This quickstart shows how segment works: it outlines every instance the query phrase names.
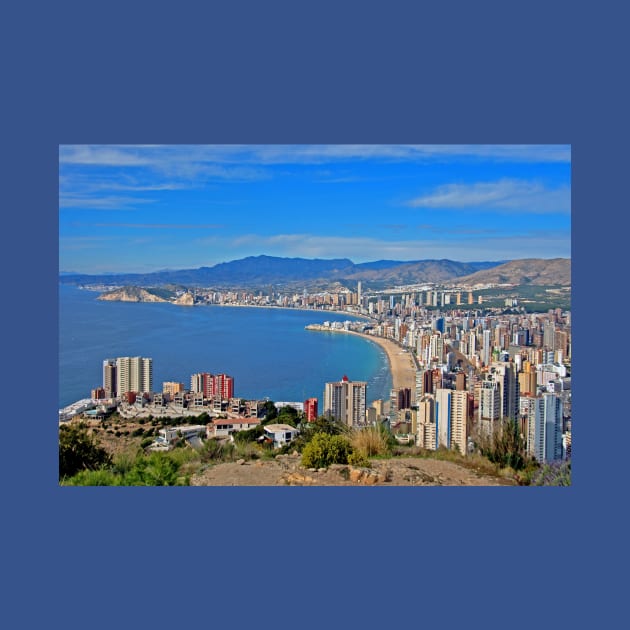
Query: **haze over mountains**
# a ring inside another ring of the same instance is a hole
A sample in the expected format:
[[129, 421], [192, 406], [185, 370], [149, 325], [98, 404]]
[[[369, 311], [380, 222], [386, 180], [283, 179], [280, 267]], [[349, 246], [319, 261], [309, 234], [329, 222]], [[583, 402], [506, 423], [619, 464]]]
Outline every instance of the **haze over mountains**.
[[140, 274], [107, 274], [97, 275], [60, 273], [59, 282], [67, 284], [94, 284], [140, 286], [160, 286], [176, 284], [185, 286], [228, 287], [234, 288], [307, 282], [312, 283], [343, 283], [362, 281], [366, 286], [430, 283], [445, 283], [456, 280], [468, 283], [561, 284], [570, 285], [570, 259], [530, 259], [509, 261], [463, 262], [448, 260], [430, 260], [406, 261], [381, 260], [357, 264], [348, 259], [321, 259], [285, 258], [260, 255], [195, 269], [171, 270]]

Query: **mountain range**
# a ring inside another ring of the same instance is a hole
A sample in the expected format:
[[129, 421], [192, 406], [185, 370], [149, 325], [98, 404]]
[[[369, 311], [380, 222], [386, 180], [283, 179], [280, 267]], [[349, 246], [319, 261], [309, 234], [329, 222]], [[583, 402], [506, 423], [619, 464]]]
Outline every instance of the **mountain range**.
[[249, 288], [276, 285], [308, 284], [312, 286], [336, 283], [347, 284], [362, 281], [366, 287], [378, 288], [384, 285], [395, 285], [429, 283], [465, 282], [469, 284], [490, 282], [522, 284], [570, 284], [570, 259], [530, 259], [509, 261], [463, 262], [448, 260], [429, 260], [407, 261], [380, 260], [357, 264], [346, 258], [338, 259], [321, 259], [287, 258], [260, 255], [193, 269], [169, 270], [139, 274], [104, 274], [98, 275], [61, 273], [59, 279], [60, 283], [83, 285], [154, 286], [177, 285], [207, 287]]

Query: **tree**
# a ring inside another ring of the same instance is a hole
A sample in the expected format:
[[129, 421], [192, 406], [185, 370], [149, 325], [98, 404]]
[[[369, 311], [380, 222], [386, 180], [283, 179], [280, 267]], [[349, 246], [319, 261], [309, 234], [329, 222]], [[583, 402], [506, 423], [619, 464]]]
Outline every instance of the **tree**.
[[65, 424], [60, 427], [59, 436], [59, 478], [70, 477], [82, 470], [96, 470], [111, 463], [111, 457], [107, 451], [99, 445], [94, 437], [88, 433], [87, 428], [82, 424]]
[[263, 423], [266, 423], [270, 422], [276, 418], [278, 414], [278, 412], [273, 401], [265, 401], [263, 406], [264, 418]]

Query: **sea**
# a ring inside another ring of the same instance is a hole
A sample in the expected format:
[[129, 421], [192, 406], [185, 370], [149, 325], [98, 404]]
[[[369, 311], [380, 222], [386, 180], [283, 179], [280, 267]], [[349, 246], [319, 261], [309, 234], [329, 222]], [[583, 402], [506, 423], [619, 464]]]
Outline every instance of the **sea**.
[[198, 372], [225, 373], [233, 377], [235, 397], [249, 399], [270, 399], [276, 402], [301, 402], [311, 397], [318, 398], [321, 410], [325, 383], [340, 380], [345, 375], [352, 381], [367, 381], [367, 402], [389, 398], [392, 380], [387, 357], [383, 349], [373, 342], [354, 335], [305, 330], [306, 324], [359, 319], [348, 314], [294, 309], [208, 305], [188, 307], [164, 303], [135, 303], [99, 301], [97, 292], [61, 284], [59, 288], [59, 409], [90, 395], [92, 389], [102, 386], [102, 360], [123, 356], [144, 356], [153, 359], [153, 389], [160, 392], [164, 381], [182, 382], [189, 389], [191, 375]]

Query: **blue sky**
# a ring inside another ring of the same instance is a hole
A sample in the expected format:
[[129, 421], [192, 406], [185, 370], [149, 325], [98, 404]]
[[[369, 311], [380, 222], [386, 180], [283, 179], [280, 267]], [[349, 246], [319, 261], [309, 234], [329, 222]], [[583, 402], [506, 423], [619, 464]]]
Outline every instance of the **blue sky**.
[[137, 145], [61, 145], [59, 149], [59, 271], [87, 273], [137, 272], [200, 267], [260, 254], [289, 257], [324, 258], [349, 258], [356, 263], [382, 259], [403, 260], [446, 259], [469, 261], [570, 257], [571, 156], [570, 145]]

